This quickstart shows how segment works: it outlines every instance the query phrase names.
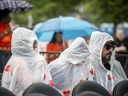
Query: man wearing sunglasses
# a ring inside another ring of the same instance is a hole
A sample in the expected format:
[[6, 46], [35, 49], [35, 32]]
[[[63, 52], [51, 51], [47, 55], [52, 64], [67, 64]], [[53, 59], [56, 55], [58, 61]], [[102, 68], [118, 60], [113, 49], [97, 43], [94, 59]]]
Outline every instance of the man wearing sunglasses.
[[102, 32], [93, 32], [91, 36], [90, 42], [89, 45], [90, 54], [91, 62], [94, 68], [95, 73], [94, 77], [94, 81], [95, 81], [100, 84], [104, 87], [111, 93], [112, 93], [114, 86], [119, 82], [123, 80], [127, 79], [127, 78], [121, 65], [116, 59], [115, 61], [115, 44], [113, 38], [113, 37], [106, 33]]
[[108, 41], [107, 41], [104, 46], [102, 52], [102, 62], [105, 68], [109, 70], [110, 70], [110, 66], [109, 62], [111, 59], [112, 53], [114, 50], [116, 45], [114, 41], [112, 40]]

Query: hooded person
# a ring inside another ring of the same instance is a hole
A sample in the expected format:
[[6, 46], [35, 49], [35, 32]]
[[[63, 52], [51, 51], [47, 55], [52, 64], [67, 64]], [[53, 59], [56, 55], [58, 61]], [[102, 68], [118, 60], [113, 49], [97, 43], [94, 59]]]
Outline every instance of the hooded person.
[[62, 91], [64, 93], [62, 94], [70, 93], [68, 92], [72, 91], [73, 87], [77, 84], [82, 80], [91, 80], [93, 79], [94, 71], [91, 65], [90, 64], [89, 56], [90, 56], [88, 48], [88, 46], [83, 38], [79, 37], [69, 46], [69, 47], [60, 54], [59, 58], [54, 61], [51, 62], [48, 66], [49, 69], [51, 73], [53, 81], [54, 81], [55, 85], [55, 87]]
[[95, 71], [94, 80], [100, 84], [104, 87], [111, 93], [115, 85], [119, 82], [123, 80], [127, 79], [127, 78], [121, 65], [116, 59], [115, 61], [115, 52], [114, 47], [115, 49], [115, 44], [113, 40], [112, 36], [109, 35], [109, 34], [102, 32], [97, 31], [92, 33], [89, 45], [90, 55], [91, 64], [92, 64]]
[[11, 52], [12, 50], [12, 55], [5, 67], [4, 70], [2, 78], [2, 86], [8, 89], [16, 95], [18, 96], [22, 96], [23, 91], [30, 85], [33, 83], [38, 82], [42, 82], [48, 84], [50, 84], [52, 81], [50, 73], [48, 69], [46, 61], [43, 56], [40, 55], [38, 51], [38, 41], [36, 35], [31, 30], [24, 28], [20, 27], [22, 28], [16, 28], [18, 29], [14, 30], [12, 37], [12, 47]]

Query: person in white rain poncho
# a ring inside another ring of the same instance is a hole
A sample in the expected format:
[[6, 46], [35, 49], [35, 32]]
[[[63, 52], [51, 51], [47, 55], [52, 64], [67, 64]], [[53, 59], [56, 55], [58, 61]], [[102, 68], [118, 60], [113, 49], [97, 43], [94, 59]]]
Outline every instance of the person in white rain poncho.
[[14, 30], [12, 37], [12, 55], [10, 59], [6, 65], [3, 73], [2, 80], [2, 86], [8, 89], [14, 93], [14, 94], [18, 96], [22, 96], [23, 91], [31, 84], [37, 82], [43, 82], [49, 84], [52, 82], [51, 76], [49, 70], [47, 69], [47, 65], [46, 61], [43, 56], [42, 56], [37, 52], [38, 50], [38, 41], [36, 35], [31, 30], [24, 28], [20, 27], [22, 28], [16, 28], [18, 29]]
[[91, 80], [93, 79], [94, 71], [91, 65], [90, 64], [89, 56], [90, 56], [88, 48], [88, 46], [83, 38], [78, 37], [69, 47], [60, 54], [59, 58], [49, 64], [48, 67], [50, 70], [52, 77], [53, 80], [55, 84], [55, 87], [62, 91], [64, 94], [66, 90], [67, 92], [72, 91], [72, 90], [76, 84], [77, 84], [82, 80]]
[[115, 54], [114, 47], [115, 49], [115, 44], [113, 40], [112, 36], [109, 35], [109, 34], [102, 32], [93, 32], [91, 36], [90, 43], [89, 42], [89, 47], [91, 58], [90, 56], [91, 62], [91, 63], [93, 66], [95, 71], [95, 75], [94, 77], [96, 82], [97, 82], [107, 89], [110, 93], [112, 92], [113, 88], [116, 84], [122, 80], [127, 79], [123, 69], [120, 63], [116, 60], [115, 60], [114, 56]]

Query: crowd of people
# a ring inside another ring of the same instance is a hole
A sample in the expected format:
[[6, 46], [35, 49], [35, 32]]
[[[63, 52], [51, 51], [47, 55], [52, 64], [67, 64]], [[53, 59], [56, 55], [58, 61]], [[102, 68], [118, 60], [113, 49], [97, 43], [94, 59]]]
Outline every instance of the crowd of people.
[[101, 85], [110, 94], [112, 94], [114, 88], [120, 81], [127, 80], [127, 78], [123, 69], [120, 63], [116, 60], [115, 59], [115, 48], [116, 44], [114, 41], [113, 37], [106, 33], [97, 31], [92, 33], [89, 44], [89, 46], [86, 42], [84, 38], [80, 37], [76, 38], [70, 46], [62, 52], [58, 58], [52, 61], [48, 64], [47, 63], [44, 57], [45, 56], [40, 55], [39, 49], [39, 45], [38, 40], [34, 32], [30, 30], [25, 28], [19, 27], [14, 30], [12, 36], [11, 50], [12, 54], [4, 69], [2, 77], [2, 87], [3, 87], [9, 90], [14, 94], [18, 96], [22, 96], [24, 92], [31, 84], [41, 82], [47, 84], [52, 87], [56, 88], [59, 92], [65, 94], [65, 93], [69, 95], [66, 96], [70, 96], [74, 88], [79, 82], [86, 81], [92, 81], [97, 83]]

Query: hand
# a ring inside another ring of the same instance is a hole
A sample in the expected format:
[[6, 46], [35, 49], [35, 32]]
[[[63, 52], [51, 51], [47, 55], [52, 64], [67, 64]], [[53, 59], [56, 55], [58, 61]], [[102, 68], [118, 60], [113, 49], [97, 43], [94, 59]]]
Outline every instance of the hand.
[[124, 46], [119, 46], [121, 47], [116, 47], [115, 49], [117, 52], [122, 51], [126, 51], [126, 47]]

